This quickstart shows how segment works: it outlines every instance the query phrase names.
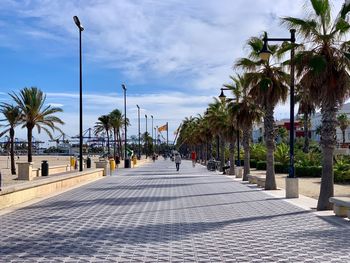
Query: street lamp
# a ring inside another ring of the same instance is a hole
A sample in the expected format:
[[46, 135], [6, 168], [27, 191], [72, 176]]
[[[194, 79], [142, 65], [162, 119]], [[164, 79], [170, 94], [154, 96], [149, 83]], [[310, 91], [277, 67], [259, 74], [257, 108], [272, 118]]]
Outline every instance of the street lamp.
[[147, 127], [147, 116], [145, 113], [146, 124], [146, 128], [145, 137], [146, 143], [145, 141], [146, 145], [146, 150], [145, 148], [146, 156], [146, 160], [148, 156], [148, 136], [147, 132], [148, 134]]
[[152, 150], [153, 148], [154, 143], [154, 139], [153, 134], [154, 136], [153, 129], [154, 129], [153, 126], [153, 115], [151, 115], [152, 129], [151, 128], [152, 140]]
[[294, 62], [295, 44], [296, 39], [295, 36], [296, 29], [290, 29], [291, 38], [268, 38], [266, 33], [263, 39], [264, 42], [262, 50], [259, 53], [260, 58], [265, 61], [269, 60], [271, 53], [268, 48], [268, 41], [274, 41], [281, 42], [288, 41], [292, 44], [291, 47], [290, 72], [291, 77], [290, 90], [290, 165], [288, 178], [286, 180], [286, 198], [294, 198], [298, 197], [298, 180], [292, 180], [298, 178], [295, 178], [294, 162], [294, 110], [295, 100], [294, 96], [295, 78], [294, 74], [295, 66]]
[[124, 91], [124, 123], [125, 135], [124, 152], [124, 168], [130, 168], [130, 164], [128, 159], [127, 156], [127, 120], [126, 103], [126, 90], [127, 90], [125, 85], [123, 84], [122, 83], [122, 88]]
[[82, 148], [83, 144], [83, 123], [82, 104], [82, 31], [84, 31], [84, 28], [80, 22], [79, 18], [76, 16], [74, 16], [73, 19], [76, 25], [79, 29], [79, 45], [80, 75], [80, 79], [79, 104], [80, 108], [79, 115], [79, 171], [83, 171], [83, 152]]
[[[241, 166], [240, 151], [240, 132], [238, 126], [238, 117], [237, 120], [237, 132], [236, 130], [237, 134], [237, 158], [238, 158], [237, 162], [237, 166]], [[222, 102], [226, 101], [226, 97], [223, 91], [226, 90], [231, 90], [228, 88], [221, 88], [221, 92], [219, 96], [218, 96], [221, 101]], [[234, 100], [233, 98], [229, 98], [229, 100]]]
[[141, 146], [140, 139], [140, 109], [139, 105], [136, 105], [138, 109], [138, 158], [140, 161], [141, 157], [141, 148], [140, 144]]

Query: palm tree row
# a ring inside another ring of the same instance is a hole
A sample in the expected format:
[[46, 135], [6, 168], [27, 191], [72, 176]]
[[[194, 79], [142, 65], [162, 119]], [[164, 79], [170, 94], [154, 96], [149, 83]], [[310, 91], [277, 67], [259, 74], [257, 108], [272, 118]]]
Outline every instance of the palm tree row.
[[[113, 145], [114, 158], [116, 158], [116, 154], [122, 157], [123, 159], [122, 148], [122, 144], [121, 131], [125, 124], [124, 122], [125, 122], [124, 116], [119, 109], [115, 109], [107, 115], [103, 115], [99, 117], [94, 127], [94, 131], [95, 135], [98, 135], [105, 132], [106, 133], [107, 141], [107, 153], [110, 154], [110, 134], [113, 133], [114, 140]], [[126, 122], [127, 126], [131, 125], [130, 124], [129, 120], [127, 117]]]
[[[309, 116], [319, 109], [321, 113], [321, 121], [322, 175], [320, 192], [317, 209], [324, 210], [333, 208], [328, 198], [334, 195], [333, 157], [336, 144], [336, 128], [339, 124], [343, 134], [343, 143], [345, 131], [348, 125], [347, 117], [343, 115], [337, 116], [338, 110], [349, 96], [350, 88], [350, 77], [349, 73], [350, 65], [350, 41], [345, 39], [350, 29], [348, 14], [350, 10], [350, 2], [345, 2], [336, 18], [332, 20], [330, 2], [326, 0], [310, 0], [311, 10], [305, 18], [284, 17], [281, 22], [290, 29], [296, 29], [298, 36], [304, 42], [296, 45], [297, 53], [295, 57], [296, 75], [297, 81], [296, 98], [299, 103], [299, 114], [303, 115], [305, 144], [303, 151], [308, 153], [308, 136]], [[274, 112], [276, 105], [286, 101], [289, 91], [289, 84], [290, 77], [288, 68], [290, 64], [289, 60], [283, 60], [287, 51], [291, 49], [291, 44], [285, 42], [279, 45], [267, 45], [272, 54], [268, 60], [260, 60], [259, 53], [263, 46], [262, 37], [251, 37], [247, 43], [249, 51], [246, 57], [238, 59], [235, 63], [234, 69], [244, 72], [236, 78], [233, 86], [225, 85], [227, 87], [235, 87], [234, 93], [236, 100], [229, 103], [216, 101], [209, 105], [209, 109], [205, 115], [197, 120], [193, 118], [187, 119], [183, 123], [179, 139], [180, 144], [185, 143], [193, 147], [208, 137], [218, 136], [224, 146], [226, 140], [234, 145], [234, 140], [230, 140], [238, 135], [237, 131], [242, 130], [245, 159], [244, 175], [249, 174], [249, 142], [252, 124], [262, 116], [264, 127], [264, 141], [267, 147], [266, 160], [266, 180], [265, 189], [271, 190], [276, 189], [274, 165], [275, 135]], [[208, 123], [208, 129], [210, 136], [204, 137], [200, 127], [205, 127], [204, 123]], [[241, 92], [237, 91], [240, 84]]]
[[59, 124], [63, 126], [64, 122], [60, 118], [54, 115], [55, 113], [62, 112], [62, 108], [54, 107], [45, 104], [46, 96], [38, 87], [23, 88], [19, 93], [12, 92], [8, 95], [13, 99], [13, 104], [4, 102], [0, 104], [0, 111], [5, 118], [0, 120], [1, 122], [5, 122], [5, 125], [0, 126], [5, 129], [0, 133], [0, 137], [8, 133], [10, 138], [11, 171], [11, 174], [16, 174], [16, 171], [14, 157], [14, 146], [15, 130], [16, 126], [27, 129], [27, 136], [28, 150], [27, 154], [28, 158], [28, 162], [32, 162], [32, 147], [33, 129], [37, 127], [37, 131], [40, 135], [42, 129], [52, 139], [52, 132], [58, 131], [63, 134], [61, 129], [55, 125]]

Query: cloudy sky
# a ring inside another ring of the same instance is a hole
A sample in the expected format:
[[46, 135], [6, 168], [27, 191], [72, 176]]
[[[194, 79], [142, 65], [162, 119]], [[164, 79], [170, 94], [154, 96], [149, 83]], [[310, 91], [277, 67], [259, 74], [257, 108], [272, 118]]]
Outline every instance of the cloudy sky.
[[[307, 7], [304, 0], [151, 0], [0, 0], [0, 101], [8, 101], [8, 92], [16, 92], [26, 86], [37, 86], [47, 93], [47, 103], [62, 107], [64, 112], [61, 116], [66, 123], [63, 129], [69, 136], [78, 135], [79, 97], [78, 30], [73, 21], [72, 17], [77, 14], [85, 28], [83, 35], [83, 75], [84, 129], [92, 127], [99, 116], [107, 113], [116, 108], [123, 109], [123, 97], [121, 84], [126, 83], [128, 90], [127, 114], [131, 121], [130, 135], [137, 134], [137, 103], [142, 109], [142, 117], [146, 114], [154, 116], [154, 126], [160, 126], [169, 121], [170, 139], [184, 117], [203, 113], [210, 102], [219, 94], [219, 90], [223, 83], [229, 82], [229, 75], [235, 74], [232, 68], [234, 61], [238, 58], [246, 55], [245, 42], [250, 36], [257, 36], [266, 30], [271, 37], [289, 37], [289, 31], [280, 25], [280, 16], [301, 16]], [[276, 111], [275, 118], [288, 117], [288, 105], [280, 105]], [[344, 1], [334, 0], [333, 5], [337, 10]], [[17, 130], [18, 136], [25, 139], [24, 131]], [[141, 123], [141, 131], [145, 129], [144, 117]]]

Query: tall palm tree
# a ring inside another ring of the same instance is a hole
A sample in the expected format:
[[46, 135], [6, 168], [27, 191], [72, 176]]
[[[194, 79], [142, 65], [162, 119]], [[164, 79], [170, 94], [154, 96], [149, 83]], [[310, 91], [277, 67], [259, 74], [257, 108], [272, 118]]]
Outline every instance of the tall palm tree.
[[299, 106], [298, 113], [303, 115], [302, 119], [304, 128], [304, 141], [303, 152], [308, 153], [309, 151], [309, 135], [310, 119], [310, 115], [315, 113], [316, 109], [314, 104], [310, 99], [309, 93], [304, 90], [300, 85], [297, 85], [296, 94], [296, 100], [299, 104]]
[[303, 18], [285, 17], [282, 21], [290, 28], [295, 28], [305, 40], [305, 49], [298, 52], [295, 59], [296, 71], [302, 86], [309, 95], [312, 102], [321, 109], [321, 120], [322, 124], [321, 137], [321, 144], [323, 157], [322, 166], [322, 175], [320, 193], [318, 201], [317, 210], [327, 210], [332, 208], [332, 204], [328, 201], [334, 194], [333, 155], [336, 143], [335, 135], [336, 135], [337, 118], [336, 117], [338, 109], [349, 95], [350, 81], [350, 77], [348, 72], [350, 65], [349, 54], [350, 42], [346, 40], [350, 27], [348, 14], [350, 10], [350, 4], [347, 0], [334, 20], [332, 16], [330, 1], [326, 0], [310, 0], [311, 7]]
[[233, 112], [228, 110], [231, 109], [232, 111], [232, 104], [230, 103], [222, 102], [216, 98], [214, 98], [214, 103], [209, 104], [208, 113], [207, 117], [211, 128], [212, 134], [218, 135], [220, 139], [220, 154], [221, 170], [224, 165], [225, 160], [225, 156], [224, 154], [226, 141], [229, 141], [231, 145], [230, 148], [230, 161], [231, 165], [230, 174], [234, 174], [234, 154], [233, 150], [236, 139], [236, 126], [234, 126], [233, 117]]
[[9, 132], [10, 138], [10, 147], [11, 169], [11, 174], [14, 175], [16, 174], [15, 160], [14, 156], [15, 154], [14, 149], [15, 127], [19, 125], [21, 122], [21, 118], [22, 116], [20, 108], [16, 106], [5, 103], [0, 104], [0, 112], [4, 115], [5, 119], [1, 119], [0, 122], [6, 121], [7, 123], [5, 126], [4, 124], [5, 130], [0, 133], [0, 137], [1, 137], [8, 132]]
[[345, 143], [345, 132], [349, 125], [349, 121], [348, 117], [346, 113], [342, 113], [337, 116], [337, 120], [340, 128], [342, 132], [342, 139], [344, 145]]
[[103, 115], [99, 117], [97, 122], [95, 123], [94, 130], [95, 135], [99, 134], [103, 132], [106, 132], [107, 140], [107, 151], [109, 155], [110, 153], [110, 138], [109, 134], [111, 129], [110, 116], [108, 115]]
[[113, 130], [114, 140], [114, 145], [113, 143], [114, 151], [114, 155], [116, 155], [116, 146], [118, 143], [119, 147], [118, 145], [119, 156], [122, 156], [121, 149], [121, 144], [120, 131], [123, 125], [124, 121], [123, 115], [119, 109], [115, 109], [109, 114], [110, 120], [110, 124]]
[[33, 129], [36, 127], [39, 134], [41, 133], [41, 130], [45, 131], [52, 140], [52, 132], [58, 131], [63, 134], [63, 131], [55, 125], [59, 124], [63, 125], [65, 123], [58, 117], [53, 115], [53, 114], [64, 111], [58, 107], [52, 107], [49, 105], [45, 105], [46, 96], [41, 90], [36, 87], [32, 87], [28, 88], [26, 87], [17, 94], [14, 92], [11, 94], [9, 94], [15, 102], [22, 113], [21, 120], [23, 124], [22, 128], [27, 127], [28, 155], [28, 162], [32, 162], [32, 147]]
[[242, 98], [235, 107], [234, 110], [237, 116], [237, 121], [240, 125], [243, 131], [243, 135], [242, 142], [244, 150], [244, 168], [242, 181], [248, 181], [248, 174], [250, 174], [250, 144], [252, 133], [252, 127], [254, 122], [260, 122], [263, 115], [259, 105], [255, 104], [253, 99], [249, 93], [250, 89], [249, 82], [247, 81], [247, 77], [248, 76], [244, 75], [239, 78], [239, 84], [237, 85], [241, 86], [242, 94]]
[[265, 140], [267, 148], [267, 154], [266, 159], [267, 165], [265, 190], [273, 190], [277, 189], [275, 176], [274, 165], [275, 133], [274, 135], [274, 110], [277, 103], [286, 101], [288, 93], [288, 88], [287, 83], [289, 79], [289, 76], [277, 62], [278, 62], [279, 55], [283, 49], [280, 45], [269, 45], [269, 48], [272, 54], [269, 60], [265, 61], [260, 59], [259, 53], [263, 46], [261, 38], [253, 37], [249, 39], [247, 44], [250, 50], [250, 53], [248, 57], [237, 60], [235, 66], [246, 71], [247, 80], [251, 86], [249, 94], [253, 98], [255, 103], [259, 105], [263, 111], [264, 115], [264, 120]]

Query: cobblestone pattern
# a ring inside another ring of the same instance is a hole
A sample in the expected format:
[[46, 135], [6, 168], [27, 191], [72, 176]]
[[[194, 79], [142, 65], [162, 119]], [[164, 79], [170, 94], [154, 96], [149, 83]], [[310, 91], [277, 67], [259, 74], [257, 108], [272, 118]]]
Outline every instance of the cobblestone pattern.
[[265, 194], [250, 185], [234, 182], [230, 178], [212, 173], [201, 167], [192, 168], [190, 162], [183, 162], [179, 173], [175, 172], [175, 165], [169, 161], [160, 160], [139, 168], [122, 171], [123, 175], [111, 176], [0, 217], [0, 262], [167, 262], [350, 262], [350, 251], [349, 246], [350, 228], [329, 223], [309, 212]]

